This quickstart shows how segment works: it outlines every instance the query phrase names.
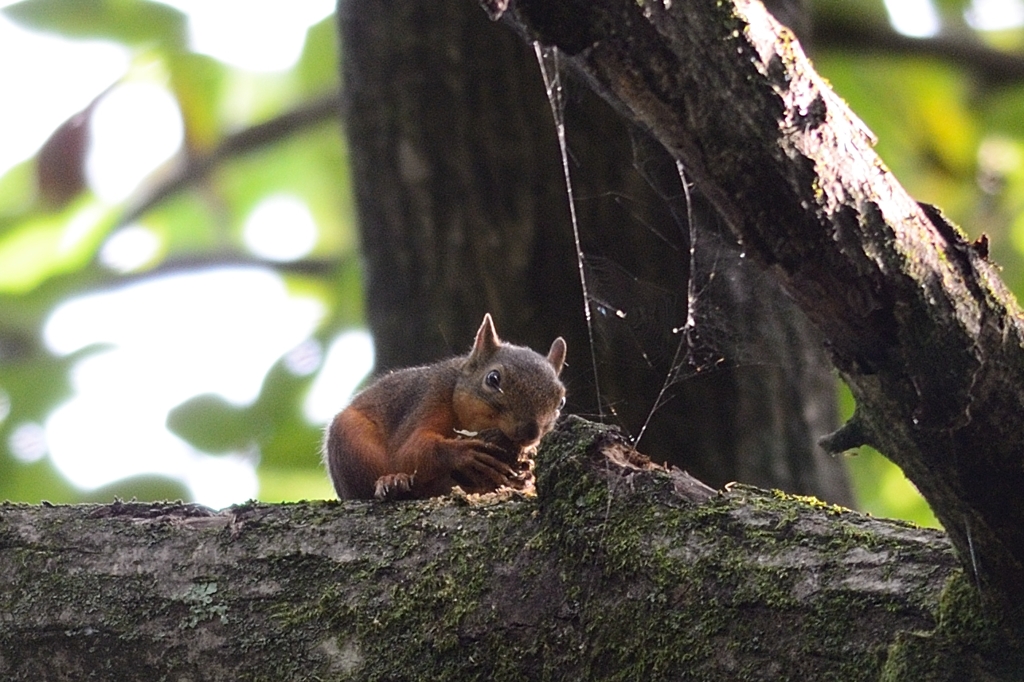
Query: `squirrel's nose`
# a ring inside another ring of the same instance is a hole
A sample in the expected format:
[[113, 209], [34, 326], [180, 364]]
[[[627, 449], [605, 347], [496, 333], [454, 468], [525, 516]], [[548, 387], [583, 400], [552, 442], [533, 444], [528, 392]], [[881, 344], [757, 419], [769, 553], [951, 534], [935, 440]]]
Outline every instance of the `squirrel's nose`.
[[540, 434], [540, 426], [534, 421], [521, 424], [516, 428], [515, 441], [518, 443], [532, 443], [538, 439]]

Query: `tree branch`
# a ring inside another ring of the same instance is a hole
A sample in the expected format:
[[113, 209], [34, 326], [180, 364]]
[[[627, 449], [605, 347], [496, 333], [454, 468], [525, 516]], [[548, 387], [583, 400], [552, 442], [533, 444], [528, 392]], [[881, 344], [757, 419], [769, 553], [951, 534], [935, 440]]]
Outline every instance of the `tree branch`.
[[824, 334], [833, 360], [859, 404], [851, 426], [832, 442], [847, 447], [856, 441], [873, 445], [900, 465], [929, 501], [990, 602], [1024, 620], [1024, 479], [1024, 339], [1019, 308], [980, 248], [974, 249], [936, 210], [918, 205], [901, 187], [872, 150], [873, 136], [811, 68], [796, 40], [754, 0], [694, 0], [670, 4], [624, 0], [520, 0], [509, 13], [523, 32], [563, 49], [576, 69], [625, 115], [647, 127], [673, 155], [729, 224], [749, 255], [771, 271]]
[[275, 505], [248, 504], [218, 513], [193, 505], [120, 503], [100, 506], [0, 505], [0, 672], [5, 680], [74, 679], [184, 679], [222, 680], [397, 679], [878, 679], [898, 632], [933, 630], [943, 589], [958, 573], [948, 542], [941, 533], [874, 518], [818, 502], [740, 486], [718, 495], [678, 470], [655, 468], [608, 428], [569, 418], [546, 440], [537, 462], [536, 499], [452, 498], [409, 503], [328, 502]]
[[203, 179], [214, 169], [227, 160], [261, 149], [304, 129], [339, 116], [341, 109], [341, 97], [339, 93], [330, 93], [264, 122], [226, 136], [216, 148], [205, 154], [189, 157], [179, 170], [135, 199], [118, 221], [117, 228], [131, 223], [162, 202]]
[[356, 256], [345, 256], [333, 259], [317, 258], [304, 258], [292, 261], [271, 260], [240, 251], [225, 250], [218, 252], [195, 253], [168, 257], [149, 269], [139, 270], [121, 274], [109, 274], [105, 269], [103, 278], [89, 282], [88, 291], [92, 293], [118, 289], [133, 283], [181, 273], [194, 273], [199, 271], [226, 268], [261, 268], [285, 275], [295, 275], [321, 278], [327, 277], [345, 267], [351, 267]]

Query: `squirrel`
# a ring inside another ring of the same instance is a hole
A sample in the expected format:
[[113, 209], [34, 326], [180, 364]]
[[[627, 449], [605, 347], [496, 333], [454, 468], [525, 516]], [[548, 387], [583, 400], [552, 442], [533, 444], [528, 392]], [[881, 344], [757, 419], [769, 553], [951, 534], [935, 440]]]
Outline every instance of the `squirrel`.
[[466, 493], [486, 493], [516, 482], [519, 476], [514, 468], [522, 450], [535, 446], [553, 427], [565, 403], [565, 389], [559, 378], [567, 351], [563, 337], [555, 338], [546, 357], [526, 347], [505, 343], [498, 338], [490, 314], [485, 314], [470, 353], [428, 365], [398, 370], [383, 376], [354, 397], [350, 404], [335, 417], [326, 432], [324, 456], [337, 496], [342, 499], [419, 499], [447, 494], [458, 484]]

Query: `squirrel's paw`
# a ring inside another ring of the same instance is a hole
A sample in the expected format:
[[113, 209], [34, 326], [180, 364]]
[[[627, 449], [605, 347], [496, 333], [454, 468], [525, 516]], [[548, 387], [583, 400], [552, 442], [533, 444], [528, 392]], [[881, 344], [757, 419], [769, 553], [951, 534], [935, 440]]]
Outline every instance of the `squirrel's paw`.
[[519, 458], [522, 449], [517, 446], [499, 429], [494, 428], [481, 431], [476, 438], [491, 446], [486, 452], [494, 456], [500, 461], [513, 467]]
[[414, 475], [405, 473], [398, 473], [384, 475], [378, 478], [375, 485], [375, 498], [381, 501], [400, 497], [411, 490], [414, 480]]
[[464, 447], [453, 455], [451, 469], [451, 478], [468, 493], [480, 493], [491, 492], [502, 486], [509, 486], [517, 473], [507, 464], [496, 457], [501, 451], [494, 446], [479, 440], [460, 441]]

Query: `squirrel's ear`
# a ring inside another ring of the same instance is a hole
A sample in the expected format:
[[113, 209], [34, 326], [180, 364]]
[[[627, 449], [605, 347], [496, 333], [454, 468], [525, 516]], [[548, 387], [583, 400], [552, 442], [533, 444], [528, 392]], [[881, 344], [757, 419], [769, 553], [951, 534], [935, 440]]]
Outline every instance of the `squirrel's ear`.
[[563, 368], [565, 358], [567, 349], [565, 341], [562, 337], [558, 337], [553, 342], [549, 351], [547, 358], [556, 371], [556, 375], [560, 374]]
[[485, 313], [482, 323], [477, 333], [474, 345], [472, 351], [473, 356], [481, 355], [488, 356], [498, 349], [501, 343], [494, 327], [492, 319], [489, 313]]

